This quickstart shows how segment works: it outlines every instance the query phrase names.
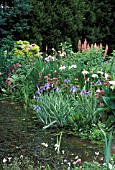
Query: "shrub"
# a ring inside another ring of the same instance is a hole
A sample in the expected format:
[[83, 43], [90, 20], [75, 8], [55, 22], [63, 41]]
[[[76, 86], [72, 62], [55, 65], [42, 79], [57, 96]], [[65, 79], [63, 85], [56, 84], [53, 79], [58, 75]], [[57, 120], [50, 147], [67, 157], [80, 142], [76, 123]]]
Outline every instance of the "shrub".
[[31, 58], [36, 57], [40, 57], [39, 51], [40, 51], [39, 45], [38, 47], [36, 44], [31, 44], [27, 41], [22, 41], [20, 40], [18, 41], [14, 44], [14, 47], [11, 54], [13, 55], [11, 56], [18, 57], [16, 56], [25, 57], [30, 57]]

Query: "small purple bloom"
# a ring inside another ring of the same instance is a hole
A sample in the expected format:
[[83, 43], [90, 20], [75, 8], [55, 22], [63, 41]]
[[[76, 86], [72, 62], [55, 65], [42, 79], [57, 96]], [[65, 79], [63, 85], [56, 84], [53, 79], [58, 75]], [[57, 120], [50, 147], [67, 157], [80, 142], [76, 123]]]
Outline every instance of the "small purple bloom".
[[34, 108], [35, 111], [40, 110], [42, 109], [40, 108], [37, 104]]
[[88, 95], [91, 93], [89, 92], [84, 93], [87, 95]]
[[90, 93], [91, 92], [87, 92], [87, 91], [83, 89], [80, 93], [80, 95], [84, 95], [82, 94], [89, 95]]
[[41, 92], [41, 90], [39, 89], [34, 93], [36, 94], [40, 94]]
[[86, 93], [86, 90], [83, 89], [80, 94], [81, 94], [81, 95]]
[[50, 85], [51, 84], [47, 83], [43, 86], [47, 89], [50, 89]]
[[60, 88], [56, 86], [56, 88], [55, 86], [56, 91], [60, 91]]
[[66, 83], [70, 82], [70, 81], [68, 78], [63, 81]]
[[40, 89], [41, 93], [42, 92], [45, 90], [45, 86], [41, 86]]
[[101, 85], [102, 84], [100, 80], [99, 80], [95, 83]]
[[75, 93], [73, 92], [77, 92], [77, 90], [76, 86], [72, 86], [70, 90], [70, 92]]

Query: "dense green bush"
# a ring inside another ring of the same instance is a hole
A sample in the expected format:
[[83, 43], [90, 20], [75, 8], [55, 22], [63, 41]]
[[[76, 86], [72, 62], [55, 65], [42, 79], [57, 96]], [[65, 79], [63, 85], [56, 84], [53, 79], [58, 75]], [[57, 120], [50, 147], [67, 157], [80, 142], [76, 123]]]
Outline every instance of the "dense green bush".
[[79, 39], [84, 40], [86, 37], [90, 43], [98, 43], [101, 41], [105, 46], [106, 42], [110, 47], [114, 49], [115, 40], [114, 37], [115, 32], [114, 21], [115, 16], [114, 13], [114, 1], [105, 0], [103, 3], [97, 0], [90, 1], [86, 0], [73, 0], [69, 1], [65, 0], [58, 0], [54, 1], [48, 0], [28, 0], [21, 2], [18, 0], [13, 1], [5, 0], [0, 2], [1, 6], [0, 7], [0, 30], [1, 46], [3, 43], [5, 38], [9, 35], [15, 40], [19, 40], [20, 39], [24, 40], [28, 40], [32, 43], [35, 43], [39, 45], [44, 52], [46, 45], [48, 45], [48, 49], [53, 47], [58, 48], [60, 43], [66, 41], [72, 44], [74, 50], [78, 49], [77, 48], [77, 43]]

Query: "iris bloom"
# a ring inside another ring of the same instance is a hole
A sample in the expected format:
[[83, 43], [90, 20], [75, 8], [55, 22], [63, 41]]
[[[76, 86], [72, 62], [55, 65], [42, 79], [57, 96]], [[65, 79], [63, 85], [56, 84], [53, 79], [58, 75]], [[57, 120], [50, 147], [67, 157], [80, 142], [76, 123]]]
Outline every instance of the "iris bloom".
[[98, 78], [98, 75], [96, 74], [92, 74], [93, 79], [94, 78]]
[[85, 75], [89, 73], [89, 72], [84, 69], [82, 72], [83, 75]]
[[66, 67], [61, 65], [62, 66], [58, 69], [61, 70], [65, 70]]
[[70, 82], [70, 81], [68, 78], [63, 81], [66, 83]]
[[88, 95], [91, 93], [89, 92], [87, 92], [87, 91], [83, 89], [80, 94], [83, 95], [83, 94]]
[[51, 84], [47, 83], [43, 86], [47, 89], [50, 89], [50, 85]]
[[95, 83], [101, 85], [102, 84], [100, 80], [99, 80]]
[[42, 109], [40, 108], [37, 104], [34, 108], [35, 111], [40, 110]]
[[73, 92], [77, 92], [77, 90], [76, 86], [72, 86], [70, 90], [70, 92], [75, 93]]

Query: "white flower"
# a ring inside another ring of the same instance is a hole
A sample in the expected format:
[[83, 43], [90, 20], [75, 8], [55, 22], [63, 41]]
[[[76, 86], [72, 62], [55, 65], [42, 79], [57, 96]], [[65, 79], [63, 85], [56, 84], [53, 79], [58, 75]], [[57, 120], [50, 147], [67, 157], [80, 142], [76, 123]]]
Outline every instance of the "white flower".
[[9, 162], [12, 158], [13, 157], [8, 157]]
[[53, 49], [52, 47], [52, 51], [55, 51], [54, 47]]
[[107, 81], [107, 79], [110, 75], [105, 73], [105, 78]]
[[64, 57], [66, 54], [66, 52], [61, 53], [59, 55], [60, 57]]
[[93, 79], [94, 78], [98, 78], [98, 75], [96, 74], [92, 74]]
[[48, 147], [48, 144], [46, 143], [42, 143], [40, 144], [46, 147]]
[[114, 86], [115, 86], [115, 81], [109, 81], [110, 84]]
[[98, 157], [99, 153], [100, 152], [95, 152], [95, 156], [96, 154]]
[[66, 151], [62, 150], [62, 154], [66, 153], [64, 152]]
[[56, 151], [59, 147], [59, 144], [55, 144], [54, 146]]
[[20, 158], [23, 158], [23, 155], [20, 155]]
[[66, 66], [64, 66], [60, 65], [62, 66], [58, 69], [61, 70], [65, 70]]
[[71, 162], [68, 162], [68, 166], [70, 167], [71, 166]]
[[102, 75], [105, 74], [101, 71], [96, 72]]
[[69, 69], [73, 68], [77, 68], [77, 66], [76, 65], [72, 65], [68, 67], [70, 68]]
[[109, 166], [110, 170], [112, 170], [112, 166], [109, 162]]
[[83, 75], [90, 73], [84, 69], [82, 72]]
[[7, 159], [5, 157], [3, 160], [3, 163], [7, 162]]
[[97, 89], [96, 92], [99, 93], [102, 91], [99, 89]]
[[78, 158], [78, 154], [75, 158], [76, 161]]

